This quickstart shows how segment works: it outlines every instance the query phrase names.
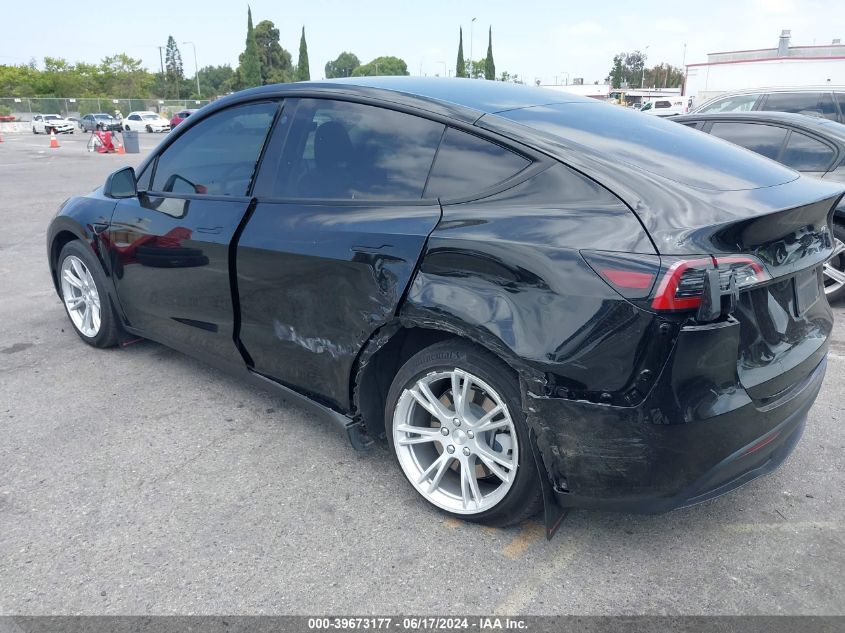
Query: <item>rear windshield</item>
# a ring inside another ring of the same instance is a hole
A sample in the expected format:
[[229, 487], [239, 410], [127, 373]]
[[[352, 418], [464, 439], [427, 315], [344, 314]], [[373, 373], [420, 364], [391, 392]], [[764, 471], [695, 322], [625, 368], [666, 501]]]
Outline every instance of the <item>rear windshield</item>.
[[496, 116], [500, 116], [548, 135], [571, 147], [578, 144], [617, 162], [634, 166], [686, 185], [708, 190], [740, 190], [772, 186], [793, 180], [799, 176], [795, 172], [743, 149], [669, 120], [648, 116], [627, 108], [598, 102], [554, 104], [498, 112]]

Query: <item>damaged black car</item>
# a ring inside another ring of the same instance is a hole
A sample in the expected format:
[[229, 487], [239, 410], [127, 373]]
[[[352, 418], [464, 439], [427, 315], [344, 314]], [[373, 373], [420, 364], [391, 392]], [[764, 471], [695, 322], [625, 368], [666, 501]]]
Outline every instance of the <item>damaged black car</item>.
[[265, 86], [220, 99], [190, 116], [138, 167], [118, 170], [96, 191], [67, 201], [49, 227], [46, 251], [54, 284], [77, 334], [88, 344], [105, 348], [136, 337], [151, 339], [253, 380], [332, 419], [360, 450], [383, 438], [411, 486], [431, 505], [460, 518], [502, 527], [544, 510], [549, 536], [569, 507], [660, 512], [710, 499], [777, 468], [796, 445], [824, 377], [833, 316], [822, 290], [821, 268], [837, 249], [830, 223], [843, 186], [811, 179], [738, 147], [656, 117], [564, 93], [498, 82], [383, 77]]

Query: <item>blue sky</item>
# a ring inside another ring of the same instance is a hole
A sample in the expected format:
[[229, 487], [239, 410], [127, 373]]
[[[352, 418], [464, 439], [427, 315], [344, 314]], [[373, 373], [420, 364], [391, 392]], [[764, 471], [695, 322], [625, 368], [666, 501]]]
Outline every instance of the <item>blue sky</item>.
[[[791, 28], [794, 44], [824, 44], [839, 36], [845, 42], [845, 2], [806, 0], [711, 0], [707, 2], [632, 0], [625, 2], [480, 1], [322, 0], [287, 2], [256, 0], [251, 2], [254, 20], [271, 19], [281, 31], [281, 44], [291, 52], [296, 62], [300, 28], [306, 26], [312, 80], [323, 77], [325, 63], [346, 49], [356, 53], [363, 63], [379, 55], [396, 55], [406, 60], [411, 74], [444, 74], [444, 65], [454, 70], [459, 26], [464, 26], [465, 54], [481, 58], [486, 51], [488, 26], [492, 26], [496, 68], [547, 83], [581, 76], [589, 83], [607, 76], [615, 52], [648, 48], [648, 63], [682, 64], [686, 42], [686, 63], [705, 61], [707, 52], [775, 46], [782, 28]], [[43, 0], [34, 11], [22, 11], [9, 20], [0, 40], [0, 63], [21, 63], [47, 55], [92, 62], [115, 52], [126, 52], [154, 70], [159, 67], [158, 46], [166, 43], [168, 35], [195, 43], [200, 67], [210, 64], [235, 64], [244, 45], [247, 3], [217, 0], [121, 3], [95, 2], [86, 5], [103, 10], [101, 19], [82, 15], [82, 4]], [[186, 72], [193, 75], [193, 51], [189, 45], [180, 45]], [[63, 16], [53, 22], [44, 18], [52, 13]], [[471, 18], [475, 20], [470, 43]]]

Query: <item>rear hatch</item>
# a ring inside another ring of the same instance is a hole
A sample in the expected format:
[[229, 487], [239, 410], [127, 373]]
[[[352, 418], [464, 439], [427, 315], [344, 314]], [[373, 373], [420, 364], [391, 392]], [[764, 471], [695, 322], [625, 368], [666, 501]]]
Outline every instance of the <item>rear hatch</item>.
[[[597, 180], [622, 199], [635, 213], [652, 240], [659, 257], [602, 253], [583, 253], [595, 270], [625, 297], [647, 308], [693, 323], [736, 318], [741, 329], [737, 368], [741, 382], [758, 406], [770, 405], [803, 381], [821, 361], [832, 326], [832, 315], [821, 286], [821, 266], [833, 254], [832, 213], [843, 192], [842, 185], [809, 178], [745, 149], [668, 120], [646, 116], [626, 108], [598, 103], [555, 103], [486, 114], [475, 124], [533, 145]], [[700, 317], [706, 278], [709, 288], [720, 285], [722, 313]]]

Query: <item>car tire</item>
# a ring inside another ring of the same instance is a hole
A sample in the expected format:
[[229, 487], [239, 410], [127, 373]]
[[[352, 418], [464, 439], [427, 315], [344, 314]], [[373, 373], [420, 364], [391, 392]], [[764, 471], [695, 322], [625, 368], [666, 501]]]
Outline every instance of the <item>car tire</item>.
[[[425, 500], [445, 513], [458, 518], [501, 528], [518, 523], [537, 513], [542, 506], [542, 491], [521, 403], [518, 379], [507, 365], [490, 353], [462, 340], [450, 339], [433, 345], [415, 354], [399, 369], [389, 389], [385, 411], [385, 429], [390, 449], [409, 482]], [[456, 407], [452, 394], [455, 385], [461, 394]]]
[[129, 125], [125, 125], [124, 128], [125, 131], [130, 131], [130, 129]]
[[146, 128], [146, 132], [148, 133], [152, 133], [152, 130], [151, 126], [147, 125]]
[[60, 293], [67, 314], [77, 335], [87, 344], [100, 348], [112, 347], [118, 344], [120, 335], [120, 326], [107, 291], [106, 279], [99, 262], [90, 247], [82, 241], [74, 240], [67, 243], [60, 253], [57, 263], [57, 274]]
[[[834, 302], [842, 299], [845, 295], [845, 253], [841, 253], [824, 264], [824, 271], [825, 273], [823, 278], [825, 293], [828, 302]], [[845, 225], [833, 221], [833, 234], [836, 239], [845, 242]], [[835, 274], [838, 278], [830, 276]]]
[[35, 135], [39, 134], [38, 133], [34, 125], [32, 128], [32, 133]]

